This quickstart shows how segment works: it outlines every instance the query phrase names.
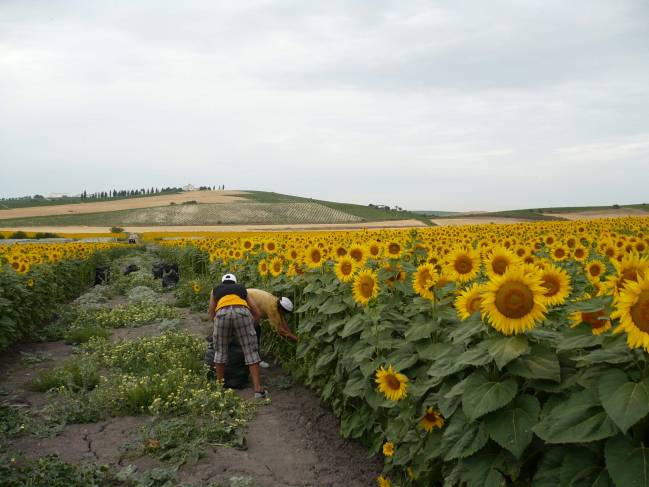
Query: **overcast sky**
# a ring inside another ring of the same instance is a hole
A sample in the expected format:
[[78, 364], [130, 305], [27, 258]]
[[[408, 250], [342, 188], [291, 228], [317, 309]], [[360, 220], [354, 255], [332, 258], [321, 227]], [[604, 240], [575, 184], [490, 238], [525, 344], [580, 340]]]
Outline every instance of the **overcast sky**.
[[309, 1], [117, 0], [0, 0], [0, 196], [147, 186], [226, 184], [227, 189], [259, 189], [347, 202], [397, 204], [409, 209], [473, 210], [649, 202], [649, 2], [642, 0]]

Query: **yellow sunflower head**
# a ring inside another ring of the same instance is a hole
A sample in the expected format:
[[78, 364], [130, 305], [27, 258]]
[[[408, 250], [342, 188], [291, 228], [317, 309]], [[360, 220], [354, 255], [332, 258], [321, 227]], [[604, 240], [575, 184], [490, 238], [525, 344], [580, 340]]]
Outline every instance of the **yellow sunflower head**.
[[478, 273], [480, 268], [480, 259], [478, 253], [472, 249], [467, 247], [461, 247], [452, 251], [447, 257], [447, 262], [446, 271], [449, 276], [455, 280], [464, 283], [474, 279]]
[[358, 265], [363, 265], [368, 256], [368, 252], [363, 245], [355, 245], [350, 248], [348, 253], [349, 257], [353, 259]]
[[558, 267], [551, 265], [547, 265], [544, 269], [539, 272], [541, 279], [541, 283], [545, 290], [542, 301], [548, 306], [560, 305], [564, 303], [572, 290], [570, 282], [570, 278], [564, 270]]
[[521, 267], [511, 267], [501, 276], [493, 277], [485, 286], [481, 307], [483, 314], [487, 316], [491, 326], [505, 335], [519, 334], [535, 327], [537, 322], [543, 320], [547, 310], [543, 301], [543, 294], [547, 291], [541, 284], [540, 275], [533, 273], [526, 275]]
[[382, 475], [381, 474], [378, 478], [377, 476], [377, 483], [378, 487], [391, 487], [391, 481], [387, 478]]
[[413, 277], [413, 283], [412, 283], [414, 291], [419, 295], [427, 299], [434, 299], [433, 289], [439, 277], [434, 265], [430, 264], [422, 264], [417, 269]]
[[269, 271], [269, 267], [268, 262], [264, 259], [263, 259], [259, 261], [258, 266], [258, 270], [259, 274], [263, 277], [268, 275]]
[[384, 456], [388, 457], [392, 457], [394, 455], [395, 449], [394, 445], [392, 442], [388, 441], [389, 442], [385, 442], [382, 449]]
[[367, 305], [371, 299], [375, 298], [379, 294], [378, 278], [376, 272], [368, 269], [362, 271], [354, 278], [353, 291], [353, 297], [356, 302], [362, 305]]
[[274, 257], [270, 262], [269, 266], [269, 270], [270, 274], [274, 277], [276, 277], [280, 276], [282, 272], [283, 264], [282, 260], [278, 257]]
[[487, 257], [485, 265], [488, 275], [492, 277], [503, 275], [506, 271], [508, 267], [518, 264], [520, 260], [514, 253], [503, 247], [494, 247]]
[[587, 277], [592, 281], [601, 279], [601, 278], [606, 271], [606, 267], [604, 263], [598, 260], [593, 260], [586, 265], [585, 270]]
[[315, 247], [310, 247], [305, 254], [305, 262], [309, 268], [318, 268], [322, 266], [324, 262], [324, 254], [321, 248]]
[[399, 401], [407, 396], [408, 378], [403, 374], [394, 371], [390, 364], [387, 369], [382, 366], [376, 371], [376, 375], [375, 382], [377, 383], [379, 391], [388, 399], [394, 401]]
[[437, 411], [431, 407], [427, 407], [425, 412], [419, 424], [426, 431], [430, 433], [432, 430], [437, 428], [440, 429], [444, 427], [445, 422], [443, 417], [439, 411]]
[[619, 318], [620, 322], [619, 326], [614, 330], [614, 333], [619, 333], [623, 331], [627, 333], [627, 343], [630, 348], [643, 348], [649, 352], [649, 277], [644, 273], [638, 276], [636, 281], [627, 281], [616, 300], [615, 305], [615, 310], [611, 315], [612, 318]]
[[480, 309], [482, 298], [482, 293], [484, 290], [484, 286], [480, 284], [474, 283], [459, 294], [455, 301], [455, 306], [458, 314], [461, 320], [467, 320], [473, 313], [481, 311]]
[[396, 259], [400, 257], [403, 251], [402, 245], [396, 240], [392, 240], [387, 243], [385, 247], [385, 254], [390, 258]]
[[354, 278], [354, 274], [357, 267], [357, 263], [350, 256], [344, 256], [339, 258], [337, 262], [334, 266], [334, 271], [338, 279], [342, 282], [351, 282]]
[[611, 329], [611, 323], [608, 316], [604, 310], [597, 310], [599, 311], [588, 312], [578, 311], [570, 314], [571, 327], [574, 328], [582, 324], [588, 325], [591, 329], [592, 335], [599, 335]]

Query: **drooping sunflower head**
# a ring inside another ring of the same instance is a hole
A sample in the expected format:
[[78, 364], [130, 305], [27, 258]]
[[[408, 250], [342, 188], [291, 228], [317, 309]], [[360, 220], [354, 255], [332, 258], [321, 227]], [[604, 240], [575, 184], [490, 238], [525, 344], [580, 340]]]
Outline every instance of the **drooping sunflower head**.
[[392, 367], [392, 365], [388, 365], [387, 369], [382, 366], [376, 371], [375, 377], [375, 381], [378, 386], [379, 391], [388, 399], [394, 401], [398, 401], [402, 399], [407, 395], [408, 379], [405, 375], [397, 372]]
[[434, 299], [433, 289], [439, 277], [434, 265], [430, 264], [422, 264], [417, 269], [413, 277], [413, 283], [412, 283], [414, 291], [419, 295], [427, 299]]
[[582, 324], [588, 325], [591, 329], [592, 335], [599, 335], [611, 329], [611, 323], [608, 316], [604, 310], [596, 310], [598, 311], [588, 312], [578, 311], [570, 314], [571, 327], [574, 328]]
[[461, 247], [451, 251], [447, 257], [447, 262], [446, 271], [450, 277], [457, 281], [464, 283], [469, 281], [475, 278], [479, 271], [480, 265], [480, 259], [478, 254], [473, 249], [466, 247]]
[[339, 258], [337, 262], [334, 266], [334, 271], [338, 279], [342, 282], [351, 282], [354, 278], [354, 274], [356, 270], [357, 266], [356, 262], [348, 256], [344, 256]]
[[553, 306], [563, 304], [571, 293], [572, 289], [570, 282], [570, 278], [566, 272], [562, 269], [553, 265], [547, 265], [544, 269], [540, 271], [541, 283], [545, 290], [542, 301], [548, 306]]
[[503, 334], [508, 335], [522, 333], [535, 327], [537, 322], [543, 320], [547, 310], [543, 302], [543, 295], [546, 291], [541, 282], [540, 276], [536, 273], [526, 274], [520, 267], [511, 267], [501, 276], [493, 277], [485, 286], [481, 306], [483, 314], [487, 316], [491, 326]]
[[427, 407], [423, 416], [419, 423], [422, 428], [426, 431], [430, 433], [434, 429], [438, 428], [439, 429], [443, 428], [445, 422], [443, 417], [440, 412], [431, 407]]
[[362, 271], [354, 277], [353, 293], [353, 297], [356, 302], [362, 305], [367, 305], [371, 299], [375, 298], [379, 294], [378, 278], [376, 272], [369, 269]]
[[469, 287], [460, 293], [460, 294], [455, 301], [455, 306], [458, 314], [461, 320], [467, 320], [473, 313], [481, 311], [480, 309], [482, 298], [482, 293], [484, 290], [484, 286], [475, 282]]
[[615, 310], [611, 315], [612, 318], [620, 318], [620, 325], [614, 330], [614, 333], [619, 333], [623, 331], [627, 332], [627, 343], [630, 348], [643, 348], [649, 352], [649, 275], [644, 273], [637, 276], [637, 280], [627, 282], [617, 298], [615, 304]]

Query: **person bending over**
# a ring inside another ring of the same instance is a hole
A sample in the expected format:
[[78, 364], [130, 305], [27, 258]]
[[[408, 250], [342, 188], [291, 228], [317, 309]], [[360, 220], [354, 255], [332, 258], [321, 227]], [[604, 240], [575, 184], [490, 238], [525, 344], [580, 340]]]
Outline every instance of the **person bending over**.
[[211, 293], [208, 311], [209, 318], [214, 320], [214, 328], [213, 343], [215, 351], [214, 359], [217, 379], [223, 382], [225, 373], [225, 368], [228, 358], [228, 347], [231, 336], [235, 333], [243, 351], [245, 363], [249, 368], [253, 384], [255, 398], [267, 398], [268, 392], [261, 387], [259, 362], [261, 361], [258, 348], [257, 336], [255, 330], [254, 323], [259, 320], [259, 311], [248, 295], [247, 289], [238, 283], [235, 274], [227, 273], [222, 278], [222, 283], [214, 288]]
[[293, 342], [297, 342], [298, 338], [293, 334], [286, 321], [285, 315], [293, 311], [293, 304], [289, 298], [285, 297], [279, 298], [272, 294], [263, 290], [251, 288], [247, 290], [249, 299], [253, 302], [259, 313], [259, 317], [257, 321], [261, 319], [267, 319], [273, 328], [279, 335], [284, 337]]

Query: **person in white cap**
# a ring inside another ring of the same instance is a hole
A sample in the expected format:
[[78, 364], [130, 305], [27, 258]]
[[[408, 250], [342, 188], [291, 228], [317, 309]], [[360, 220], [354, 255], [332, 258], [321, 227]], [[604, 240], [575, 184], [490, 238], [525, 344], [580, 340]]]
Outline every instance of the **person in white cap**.
[[214, 288], [211, 293], [208, 311], [209, 318], [214, 320], [213, 346], [215, 351], [214, 358], [217, 379], [223, 381], [225, 374], [225, 368], [228, 358], [228, 346], [232, 333], [236, 334], [244, 355], [245, 363], [249, 368], [253, 384], [255, 398], [266, 398], [268, 393], [261, 385], [259, 364], [261, 360], [259, 353], [257, 337], [254, 324], [259, 320], [259, 312], [255, 304], [248, 295], [247, 289], [238, 283], [234, 274], [229, 273], [222, 276], [222, 283]]
[[255, 305], [259, 313], [259, 318], [257, 322], [262, 319], [268, 319], [269, 323], [278, 334], [293, 342], [298, 342], [297, 336], [293, 334], [286, 321], [285, 314], [293, 312], [293, 304], [289, 298], [285, 297], [278, 297], [266, 291], [252, 288], [248, 290], [248, 297]]

